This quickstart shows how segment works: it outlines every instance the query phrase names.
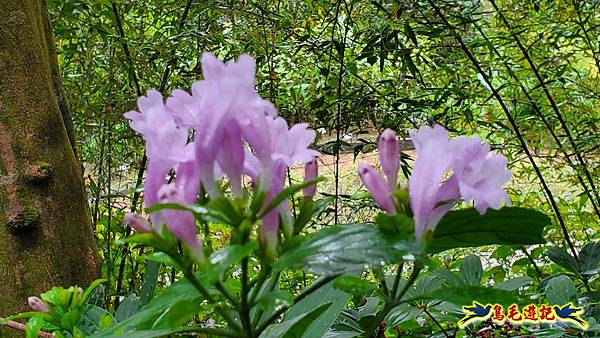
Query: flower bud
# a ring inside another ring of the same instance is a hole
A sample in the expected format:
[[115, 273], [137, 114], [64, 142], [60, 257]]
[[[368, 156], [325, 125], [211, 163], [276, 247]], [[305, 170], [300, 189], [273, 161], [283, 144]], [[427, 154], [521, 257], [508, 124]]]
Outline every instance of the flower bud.
[[399, 168], [400, 156], [400, 150], [395, 131], [386, 128], [380, 136], [378, 144], [379, 155], [380, 163], [389, 185], [392, 190], [395, 190], [397, 182], [397, 176]]
[[28, 298], [28, 303], [31, 308], [35, 311], [40, 312], [49, 312], [49, 309], [46, 303], [44, 302], [39, 298], [35, 296], [32, 296]]
[[[318, 164], [315, 157], [311, 161], [305, 164], [305, 176], [304, 178], [305, 182], [309, 180], [311, 180], [317, 177], [318, 175]], [[304, 189], [303, 192], [303, 196], [308, 197], [314, 197], [314, 196], [316, 192], [316, 184], [312, 184]]]
[[129, 213], [125, 215], [124, 220], [125, 224], [129, 225], [130, 226], [138, 232], [141, 233], [151, 232], [152, 231], [152, 227], [150, 223], [138, 215], [134, 213]]
[[358, 168], [359, 175], [363, 183], [371, 194], [374, 200], [380, 208], [390, 214], [396, 214], [396, 211], [391, 193], [391, 189], [386, 183], [385, 179], [373, 168], [362, 163]]

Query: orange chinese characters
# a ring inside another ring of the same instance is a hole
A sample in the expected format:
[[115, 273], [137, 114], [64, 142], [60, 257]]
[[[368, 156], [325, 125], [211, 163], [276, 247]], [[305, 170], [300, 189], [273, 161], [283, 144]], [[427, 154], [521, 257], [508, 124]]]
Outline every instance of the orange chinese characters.
[[493, 313], [491, 318], [493, 322], [499, 323], [503, 323], [504, 322], [506, 317], [503, 312], [503, 308], [501, 305], [497, 304], [496, 303], [493, 307]]
[[507, 318], [512, 322], [521, 322], [523, 319], [522, 315], [521, 315], [518, 307], [516, 304], [512, 304], [508, 309]]
[[553, 311], [552, 307], [545, 304], [542, 304], [539, 310], [539, 320], [542, 321], [548, 321], [553, 322], [556, 318]]
[[530, 304], [524, 308], [523, 311], [524, 320], [533, 322], [538, 321], [538, 313], [537, 306], [534, 304]]

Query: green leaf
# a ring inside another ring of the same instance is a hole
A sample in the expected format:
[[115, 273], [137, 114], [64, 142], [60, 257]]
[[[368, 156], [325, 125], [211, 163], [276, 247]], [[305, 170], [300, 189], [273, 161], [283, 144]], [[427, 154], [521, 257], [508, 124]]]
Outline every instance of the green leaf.
[[469, 255], [462, 260], [460, 267], [460, 279], [467, 285], [480, 285], [483, 274], [483, 270], [480, 258], [475, 255]]
[[550, 217], [538, 211], [516, 207], [505, 207], [499, 210], [488, 210], [485, 214], [481, 215], [473, 208], [451, 211], [441, 220], [434, 232], [433, 240], [429, 248], [430, 252], [435, 253], [459, 247], [473, 247], [497, 244], [506, 245], [528, 245], [545, 243], [542, 233], [545, 226], [551, 223]]
[[[186, 328], [189, 332], [189, 327], [185, 327], [183, 328], [169, 328], [154, 330], [143, 330], [132, 332], [127, 332], [126, 338], [147, 338], [168, 337], [175, 333], [181, 332], [185, 332]], [[100, 337], [108, 338], [122, 338], [124, 334], [113, 334], [109, 335], [104, 335]], [[91, 337], [99, 337], [101, 336], [94, 335]]]
[[187, 205], [172, 203], [158, 203], [144, 209], [146, 213], [151, 213], [163, 210], [176, 210], [187, 211], [191, 212], [196, 215], [204, 214], [208, 214], [208, 209], [202, 206], [194, 205]]
[[167, 311], [179, 302], [184, 300], [195, 299], [201, 296], [195, 287], [186, 279], [174, 284], [167, 288], [159, 295], [153, 298], [150, 302], [134, 315], [110, 328], [95, 333], [92, 337], [104, 337], [111, 336], [117, 332], [125, 331], [128, 335], [132, 332], [140, 330], [150, 329], [155, 321], [166, 311]]
[[228, 246], [213, 253], [211, 255], [209, 259], [210, 262], [213, 266], [213, 268], [217, 268], [221, 271], [223, 271], [231, 265], [239, 262], [245, 257], [249, 255], [258, 248], [258, 244], [256, 240], [252, 240], [247, 243], [243, 245], [236, 244]]
[[464, 286], [464, 282], [452, 272], [446, 269], [444, 269], [438, 268], [440, 269], [435, 269], [432, 274], [437, 276], [441, 278], [447, 282], [451, 286], [459, 287], [463, 287]]
[[584, 272], [592, 270], [598, 267], [598, 263], [600, 262], [600, 242], [590, 242], [582, 248], [579, 254], [579, 260], [581, 267], [581, 271]]
[[323, 177], [319, 177], [297, 184], [290, 186], [285, 189], [271, 200], [271, 202], [265, 207], [257, 218], [262, 218], [266, 214], [291, 196], [309, 186], [320, 182], [326, 179]]
[[485, 304], [492, 304], [497, 303], [506, 306], [519, 302], [518, 298], [516, 293], [508, 291], [480, 286], [471, 286], [467, 287], [448, 287], [437, 289], [426, 295], [426, 298], [437, 299], [447, 301], [460, 307], [461, 306], [472, 304], [473, 300]]
[[[77, 325], [80, 320], [82, 314], [82, 310], [80, 308], [76, 308], [70, 310], [65, 314], [62, 316], [61, 321], [61, 327], [65, 328], [66, 329], [71, 330]], [[92, 307], [91, 305], [87, 305], [86, 308], [88, 307]]]
[[[428, 293], [438, 289], [442, 287], [444, 283], [444, 279], [435, 275], [431, 274], [429, 275], [425, 275], [417, 280], [417, 282], [413, 290], [409, 289], [409, 297], [421, 297], [427, 295]], [[406, 280], [402, 280], [402, 286], [406, 285]]]
[[563, 305], [573, 301], [576, 295], [577, 291], [575, 285], [571, 279], [566, 276], [562, 275], [553, 278], [550, 280], [546, 288], [546, 297], [551, 304], [558, 305]]
[[581, 270], [577, 261], [577, 260], [564, 249], [558, 248], [551, 248], [546, 251], [546, 256], [552, 261], [558, 265], [572, 272], [577, 273]]
[[[104, 285], [100, 285], [94, 289], [89, 295], [85, 302], [88, 304], [93, 305], [100, 307], [102, 307], [104, 303], [105, 297], [105, 289]], [[85, 293], [84, 291], [84, 295], [85, 297]]]
[[173, 306], [160, 317], [156, 321], [152, 326], [153, 329], [159, 329], [168, 327], [173, 328], [177, 327], [189, 321], [191, 317], [197, 314], [200, 310], [200, 300], [195, 300], [182, 300], [173, 305]]
[[383, 213], [381, 213], [376, 216], [375, 220], [378, 226], [386, 233], [392, 234], [396, 234], [402, 236], [407, 236], [410, 232], [414, 231], [414, 223], [412, 218], [402, 214], [390, 215]]
[[316, 308], [325, 303], [331, 303], [331, 305], [315, 320], [305, 330], [303, 338], [323, 337], [327, 331], [334, 323], [344, 308], [350, 296], [348, 293], [335, 289], [332, 281], [322, 286], [314, 292], [291, 307], [283, 318], [288, 319], [296, 317], [308, 312]]
[[281, 306], [289, 306], [293, 304], [294, 298], [293, 294], [287, 290], [282, 290], [281, 289], [268, 292], [258, 298], [257, 303], [258, 307], [263, 310], [267, 310]]
[[40, 315], [34, 315], [27, 321], [26, 326], [26, 338], [34, 338], [38, 337], [38, 335], [41, 329], [43, 322], [43, 317]]
[[410, 320], [414, 320], [422, 314], [423, 310], [415, 307], [409, 304], [401, 304], [401, 305], [394, 307], [386, 317], [386, 323], [391, 326], [396, 326], [402, 323]]
[[104, 297], [104, 289], [102, 285], [104, 283], [108, 280], [104, 279], [97, 279], [92, 282], [84, 291], [80, 300], [81, 304], [89, 303], [88, 302], [88, 300], [94, 291], [98, 288], [102, 288], [100, 291]]
[[119, 306], [115, 314], [115, 319], [119, 322], [121, 322], [132, 316], [139, 311], [140, 305], [140, 298], [133, 294], [123, 300]]
[[147, 304], [151, 301], [154, 296], [159, 273], [161, 265], [161, 263], [154, 261], [148, 261], [144, 275], [144, 281], [142, 287], [140, 291], [140, 297], [139, 301], [141, 308]]
[[355, 296], [364, 296], [369, 294], [378, 288], [370, 282], [358, 277], [350, 276], [345, 276], [341, 276], [335, 279], [333, 286], [337, 289], [344, 291]]
[[172, 257], [167, 254], [163, 252], [154, 252], [147, 256], [146, 255], [146, 260], [161, 263], [166, 265], [167, 266], [171, 266], [175, 267], [179, 269], [181, 268], [179, 263], [176, 262]]
[[300, 212], [294, 221], [294, 233], [297, 234], [301, 231], [312, 218], [315, 211], [315, 204], [312, 197], [303, 197], [299, 207]]
[[58, 307], [61, 307], [66, 309], [69, 308], [73, 296], [73, 290], [67, 289], [60, 287], [53, 287], [52, 289], [46, 292], [41, 294], [40, 296], [43, 301], [48, 304], [52, 304]]
[[281, 255], [274, 265], [275, 270], [298, 267], [320, 275], [325, 275], [365, 270], [369, 268], [402, 261], [404, 256], [411, 255], [413, 259], [422, 256], [420, 246], [412, 239], [402, 238], [383, 233], [377, 226], [366, 224], [328, 226], [310, 235], [297, 245]]
[[495, 285], [494, 288], [510, 291], [518, 290], [518, 289], [528, 285], [532, 283], [533, 281], [534, 280], [530, 277], [526, 276], [522, 276], [507, 280], [506, 280], [502, 282]]
[[280, 323], [269, 326], [258, 338], [301, 338], [304, 334], [312, 322], [316, 319], [331, 306], [331, 302], [328, 302], [290, 319], [285, 320]]
[[117, 321], [107, 311], [97, 306], [93, 305], [87, 304], [84, 309], [79, 318], [76, 326], [79, 330], [87, 335], [90, 335], [96, 332], [100, 329], [112, 326]]

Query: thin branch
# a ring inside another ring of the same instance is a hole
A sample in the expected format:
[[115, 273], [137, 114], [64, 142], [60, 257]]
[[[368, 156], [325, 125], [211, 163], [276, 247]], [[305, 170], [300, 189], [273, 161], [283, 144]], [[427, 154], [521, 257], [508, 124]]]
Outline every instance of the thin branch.
[[536, 101], [532, 98], [528, 91], [507, 62], [506, 58], [502, 56], [496, 47], [491, 42], [481, 28], [475, 23], [476, 28], [490, 47], [491, 49], [498, 57], [504, 65], [510, 75], [524, 94], [527, 99], [527, 101], [531, 106], [534, 112], [542, 121], [566, 159], [569, 165], [574, 169], [576, 176], [584, 191], [588, 196], [594, 210], [599, 218], [600, 216], [600, 209], [591, 192], [570, 157], [570, 155], [560, 139], [554, 130], [553, 126], [550, 123], [545, 117]]
[[459, 43], [464, 53], [474, 66], [492, 92], [494, 97], [500, 105], [506, 116], [522, 148], [530, 162], [535, 172], [539, 179], [542, 186], [548, 197], [555, 214], [563, 232], [564, 237], [574, 257], [578, 258], [573, 242], [572, 242], [567, 228], [557, 204], [551, 191], [548, 186], [527, 145], [515, 120], [498, 91], [492, 83], [487, 74], [481, 67], [478, 61], [477, 61], [455, 29], [447, 20], [445, 16], [432, 0], [427, 1], [448, 28], [453, 36]]
[[513, 30], [509, 22], [499, 9], [494, 0], [489, 0], [500, 18], [509, 31], [530, 67], [544, 92], [566, 136], [574, 151], [578, 161], [582, 167], [585, 175], [589, 182], [592, 191], [597, 200], [600, 204], [600, 196], [595, 186], [594, 181], [589, 171], [586, 163], [578, 150], [578, 146], [573, 137], [567, 124], [559, 110], [557, 105], [546, 84], [545, 80], [541, 75], [538, 68], [530, 57], [529, 53]]
[[[5, 319], [1, 317], [0, 318], [0, 323], [12, 329], [13, 329], [24, 332], [26, 331], [26, 325], [15, 321], [9, 320], [5, 323], [4, 324]], [[39, 332], [38, 337], [51, 338], [55, 336], [51, 333], [43, 332]]]

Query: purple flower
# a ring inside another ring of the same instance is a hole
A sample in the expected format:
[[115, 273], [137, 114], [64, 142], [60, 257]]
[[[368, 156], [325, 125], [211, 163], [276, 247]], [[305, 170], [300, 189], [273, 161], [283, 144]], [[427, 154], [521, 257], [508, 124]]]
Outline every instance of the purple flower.
[[232, 121], [225, 129], [221, 144], [222, 149], [217, 155], [217, 160], [220, 167], [224, 173], [228, 176], [232, 192], [234, 196], [239, 196], [241, 192], [241, 186], [244, 162], [244, 148], [241, 137], [241, 130], [238, 124]]
[[138, 215], [134, 213], [129, 213], [125, 215], [124, 220], [125, 224], [129, 225], [130, 226], [138, 232], [142, 233], [151, 232], [152, 230], [152, 225], [147, 221]]
[[461, 196], [465, 201], [473, 201], [477, 210], [482, 214], [489, 208], [496, 209], [501, 209], [503, 200], [509, 206], [511, 201], [502, 186], [510, 180], [512, 176], [511, 172], [507, 168], [507, 159], [502, 155], [490, 153], [489, 145], [482, 143], [480, 139], [476, 138], [457, 137], [451, 140], [451, 144], [456, 150], [456, 156], [453, 165], [454, 175], [458, 181], [458, 185]]
[[32, 296], [28, 298], [28, 303], [31, 308], [35, 311], [40, 312], [49, 312], [49, 309], [46, 303], [38, 297], [34, 296]]
[[358, 171], [360, 178], [371, 194], [374, 200], [380, 208], [390, 214], [395, 214], [396, 210], [392, 196], [392, 191], [382, 175], [373, 168], [367, 165], [361, 164], [358, 167]]
[[409, 196], [415, 224], [415, 230], [417, 238], [422, 240], [427, 230], [433, 231], [441, 219], [461, 198], [467, 201], [474, 201], [477, 209], [480, 213], [484, 213], [489, 207], [500, 209], [502, 200], [509, 204], [508, 197], [502, 187], [511, 177], [510, 173], [506, 168], [507, 160], [501, 155], [489, 153], [489, 146], [483, 143], [477, 138], [459, 137], [451, 140], [443, 127], [437, 125], [433, 127], [423, 126], [417, 131], [410, 132], [418, 156], [409, 181]]
[[371, 194], [374, 200], [380, 208], [390, 214], [396, 214], [396, 209], [393, 198], [391, 194], [397, 188], [397, 176], [399, 168], [400, 154], [399, 145], [396, 138], [396, 134], [392, 129], [387, 129], [379, 136], [378, 148], [380, 163], [387, 180], [378, 172], [373, 168], [367, 165], [361, 164], [358, 168], [359, 175], [363, 183], [367, 188]]
[[[289, 128], [285, 120], [277, 116], [273, 105], [259, 96], [254, 87], [255, 77], [255, 60], [247, 55], [241, 55], [237, 60], [224, 63], [211, 54], [205, 53], [201, 60], [204, 79], [193, 84], [190, 93], [183, 90], [175, 90], [164, 104], [162, 94], [150, 89], [147, 96], [138, 99], [139, 112], [130, 112], [124, 115], [131, 120], [131, 127], [141, 133], [145, 139], [149, 162], [145, 188], [144, 201], [146, 206], [161, 203], [195, 204], [201, 184], [211, 198], [220, 198], [222, 194], [215, 181], [223, 174], [228, 178], [233, 195], [237, 196], [241, 194], [243, 174], [250, 176], [257, 192], [266, 193], [266, 200], [263, 208], [284, 189], [286, 172], [291, 164], [311, 162], [319, 153], [308, 148], [315, 138], [315, 132], [309, 129], [307, 124], [297, 124]], [[200, 256], [202, 251], [196, 236], [196, 224], [192, 213], [180, 210], [163, 210], [150, 215], [153, 226], [160, 230], [161, 224], [166, 223], [172, 233]], [[258, 236], [271, 253], [277, 245], [277, 234], [280, 227], [286, 237], [292, 236], [293, 224], [289, 204], [284, 201], [264, 217]], [[149, 231], [148, 225], [131, 216], [129, 221], [141, 231]], [[167, 174], [174, 174], [175, 184], [167, 184]], [[193, 129], [194, 140], [190, 142], [189, 137]]]
[[[296, 124], [289, 129], [285, 120], [279, 117], [275, 118], [264, 114], [262, 117], [251, 122], [254, 125], [268, 128], [266, 133], [259, 134], [257, 128], [245, 131], [245, 138], [252, 148], [246, 151], [245, 162], [245, 172], [252, 178], [253, 182], [259, 181], [256, 187], [259, 191], [267, 191], [267, 196], [263, 205], [267, 206], [284, 189], [287, 169], [290, 165], [297, 163], [306, 163], [314, 160], [320, 153], [308, 148], [315, 138], [315, 132], [309, 129], [306, 124]], [[281, 228], [286, 238], [291, 237], [293, 232], [293, 221], [288, 201], [284, 201], [264, 216], [259, 229], [259, 238], [269, 256], [273, 256], [277, 245], [278, 229]], [[242, 125], [248, 125], [249, 121], [243, 121]]]
[[[244, 156], [243, 145], [240, 136], [243, 129], [239, 127], [241, 122], [275, 115], [275, 109], [269, 102], [262, 99], [254, 89], [255, 62], [249, 55], [241, 55], [237, 61], [230, 61], [225, 64], [217, 59], [211, 54], [205, 53], [201, 60], [204, 80], [192, 84], [192, 96], [181, 90], [176, 90], [167, 102], [167, 108], [175, 117], [176, 122], [181, 126], [195, 128], [195, 154], [197, 161], [199, 177], [210, 196], [219, 198], [220, 194], [215, 184], [216, 168], [217, 162], [229, 179], [234, 195], [238, 195], [241, 190], [241, 177], [243, 170]], [[259, 128], [253, 128], [254, 132], [260, 135], [265, 133], [267, 127], [263, 126]], [[247, 140], [251, 145], [253, 141]]]
[[[314, 159], [305, 164], [305, 173], [304, 178], [305, 182], [313, 179], [317, 177], [318, 175], [318, 164], [316, 158], [312, 158]], [[303, 192], [303, 196], [313, 198], [316, 192], [316, 184], [312, 184], [304, 189]]]
[[389, 185], [392, 190], [395, 190], [397, 185], [397, 176], [399, 168], [400, 156], [400, 148], [394, 131], [386, 128], [380, 136], [378, 146], [380, 164], [387, 179]]
[[188, 129], [178, 127], [172, 115], [165, 107], [162, 96], [157, 90], [149, 90], [146, 96], [138, 98], [138, 107], [141, 112], [131, 111], [123, 115], [131, 121], [131, 127], [142, 134], [146, 143], [146, 151], [148, 158], [148, 170], [144, 188], [144, 202], [147, 207], [157, 203], [158, 189], [165, 183], [167, 173], [176, 166], [178, 162], [192, 161], [194, 157], [191, 147], [187, 142], [189, 131]]
[[[160, 211], [160, 215], [173, 235], [187, 246], [200, 261], [204, 258], [201, 245], [197, 237], [197, 231], [196, 222], [194, 216], [191, 212], [180, 210], [165, 209]], [[160, 189], [158, 195], [161, 203], [166, 203], [187, 204], [183, 193], [173, 184], [165, 184]]]
[[[294, 230], [289, 228], [293, 226], [291, 219], [291, 214], [289, 209], [289, 205], [287, 201], [283, 201], [282, 203], [265, 214], [259, 227], [259, 239], [269, 257], [274, 257], [278, 241], [278, 231], [280, 227], [280, 218], [283, 223], [281, 225], [285, 233], [288, 235]], [[280, 159], [274, 163], [272, 170], [271, 183], [269, 187], [267, 197], [264, 202], [264, 207], [268, 206], [278, 194], [282, 192], [285, 186], [286, 170], [286, 165]]]
[[[454, 157], [450, 145], [447, 131], [437, 124], [434, 128], [423, 126], [416, 132], [411, 130], [410, 135], [418, 155], [409, 182], [409, 194], [417, 238], [421, 239], [427, 229], [433, 229], [442, 217], [454, 204], [459, 197], [455, 181], [442, 183], [442, 179], [449, 169]], [[444, 201], [448, 203], [440, 203]]]

